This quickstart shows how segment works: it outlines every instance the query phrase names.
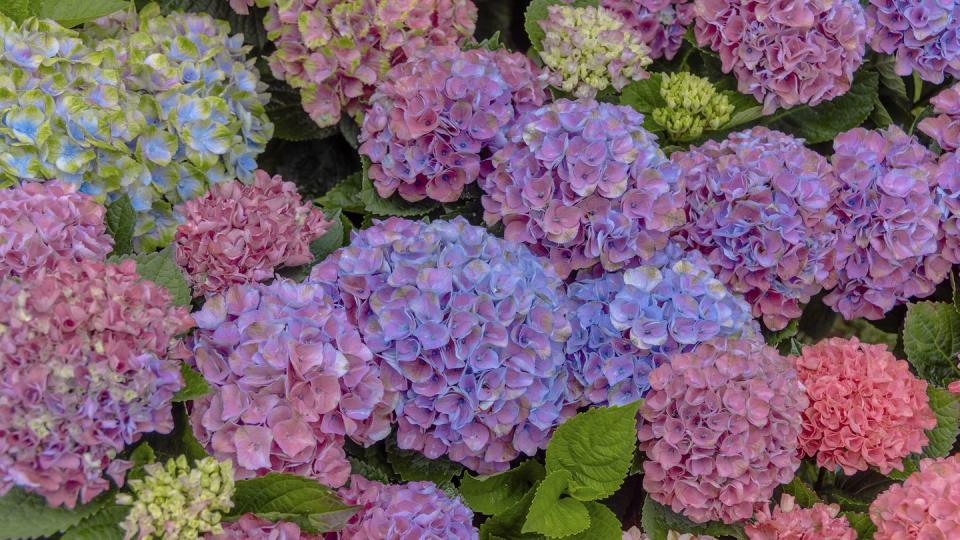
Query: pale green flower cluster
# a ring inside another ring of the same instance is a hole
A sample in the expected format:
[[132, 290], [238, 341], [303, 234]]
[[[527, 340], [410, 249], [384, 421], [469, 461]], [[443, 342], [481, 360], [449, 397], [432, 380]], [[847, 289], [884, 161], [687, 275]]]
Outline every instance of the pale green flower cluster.
[[540, 56], [550, 73], [549, 84], [583, 98], [590, 98], [610, 86], [620, 91], [629, 81], [644, 79], [650, 76], [643, 68], [651, 63], [650, 50], [617, 14], [601, 8], [554, 5], [549, 7], [548, 16], [539, 22], [546, 35], [541, 44]]
[[709, 80], [686, 72], [663, 73], [660, 93], [667, 105], [653, 110], [652, 119], [665, 129], [672, 139], [678, 141], [687, 141], [698, 138], [707, 130], [716, 130], [728, 123], [735, 108], [729, 101], [726, 95], [719, 93]]
[[183, 455], [164, 464], [157, 463], [144, 465], [145, 478], [129, 480], [129, 484], [132, 494], [117, 495], [117, 504], [133, 506], [121, 526], [125, 531], [125, 540], [137, 539], [142, 540], [194, 540], [208, 533], [217, 534], [222, 533], [221, 514], [230, 510], [233, 505], [232, 498], [234, 490], [233, 466], [230, 460], [220, 462], [210, 457], [199, 460], [192, 469]]

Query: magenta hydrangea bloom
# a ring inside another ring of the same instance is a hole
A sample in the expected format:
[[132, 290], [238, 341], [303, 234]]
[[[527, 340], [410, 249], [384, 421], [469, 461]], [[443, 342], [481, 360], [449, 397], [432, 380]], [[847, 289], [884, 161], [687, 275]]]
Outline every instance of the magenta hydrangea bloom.
[[204, 537], [208, 540], [333, 540], [335, 535], [326, 533], [310, 534], [303, 532], [296, 523], [283, 521], [269, 521], [248, 512], [235, 521], [222, 523], [223, 532], [213, 535], [209, 534]]
[[778, 107], [787, 108], [803, 104], [813, 106], [844, 94], [850, 89], [854, 73], [862, 64], [868, 32], [864, 11], [857, 0], [823, 0], [780, 2], [769, 0], [696, 0], [696, 36], [699, 46], [708, 46], [720, 55], [724, 73], [733, 72], [737, 79], [739, 92], [752, 95], [763, 104], [764, 114], [773, 113]]
[[433, 46], [456, 45], [473, 34], [477, 15], [476, 5], [470, 0], [288, 0], [270, 2], [269, 12], [264, 22], [269, 38], [275, 42], [277, 49], [268, 60], [274, 75], [300, 90], [304, 108], [319, 126], [329, 126], [338, 123], [342, 111], [355, 116], [362, 111], [367, 101], [389, 68], [415, 56], [417, 51]]
[[686, 152], [675, 152], [670, 159], [680, 167], [687, 188], [688, 224], [677, 237], [690, 249], [703, 252], [719, 279], [732, 291], [743, 294], [753, 308], [753, 316], [762, 318], [768, 329], [779, 330], [801, 314], [801, 306], [833, 279], [829, 257], [834, 235], [829, 213], [838, 185], [828, 161], [817, 153], [804, 147], [801, 139], [762, 127], [734, 133], [721, 142], [709, 141]]
[[744, 529], [749, 540], [857, 540], [857, 532], [850, 525], [846, 516], [840, 514], [841, 506], [834, 504], [815, 503], [810, 509], [797, 505], [793, 496], [784, 494], [780, 503], [772, 511], [765, 509], [758, 514], [755, 523], [748, 524]]
[[366, 347], [339, 300], [336, 291], [319, 283], [297, 283], [281, 278], [270, 285], [256, 284], [233, 286], [224, 293], [208, 298], [201, 311], [195, 313], [198, 329], [191, 341], [192, 361], [213, 389], [213, 393], [194, 402], [191, 416], [194, 433], [218, 460], [232, 459], [236, 465], [236, 478], [247, 478], [272, 471], [290, 472], [317, 479], [330, 487], [340, 487], [347, 479], [351, 470], [343, 448], [345, 435], [365, 445], [387, 437], [397, 396], [385, 388], [370, 350]]
[[895, 70], [898, 75], [907, 76], [916, 70], [922, 79], [938, 84], [942, 83], [946, 74], [956, 77], [960, 75], [960, 3], [955, 0], [870, 0], [866, 12], [871, 35], [870, 44], [873, 49], [883, 54], [895, 54], [896, 59]]
[[895, 540], [908, 539], [933, 540], [957, 538], [960, 531], [960, 453], [948, 457], [936, 459], [921, 459], [918, 471], [913, 473], [901, 484], [894, 484], [874, 500], [869, 509], [870, 518], [877, 528], [873, 540]]
[[177, 264], [189, 275], [195, 297], [220, 293], [232, 285], [268, 280], [274, 277], [274, 269], [281, 266], [297, 266], [311, 262], [313, 258], [310, 248], [311, 241], [323, 235], [330, 227], [319, 208], [302, 201], [295, 184], [283, 181], [279, 176], [272, 177], [264, 171], [256, 170], [254, 184], [246, 185], [236, 181], [213, 185], [208, 193], [199, 198], [188, 201], [176, 209], [183, 223], [177, 229], [175, 240]]
[[680, 48], [686, 28], [692, 22], [694, 15], [694, 4], [692, 0], [601, 0], [601, 7], [620, 15], [633, 32], [640, 35], [640, 40], [650, 48], [650, 57], [654, 59], [662, 58], [672, 59]]
[[643, 487], [653, 499], [699, 523], [714, 520], [730, 523], [748, 518], [766, 506], [776, 487], [791, 480], [799, 464], [797, 437], [800, 431], [801, 414], [807, 405], [807, 398], [790, 362], [759, 340], [717, 338], [697, 346], [690, 352], [673, 355], [670, 362], [654, 369], [649, 376], [651, 389], [641, 406], [638, 433], [641, 450], [645, 452]]
[[954, 151], [960, 148], [960, 84], [950, 87], [931, 98], [930, 103], [934, 105], [934, 112], [937, 116], [924, 118], [917, 126], [919, 130], [936, 141], [941, 148], [947, 151]]
[[414, 482], [398, 485], [388, 485], [366, 479], [357, 474], [350, 477], [350, 486], [339, 490], [339, 495], [345, 504], [360, 506], [360, 510], [350, 520], [340, 533], [341, 540], [392, 540], [437, 539], [475, 540], [479, 537], [477, 529], [472, 526], [473, 512], [457, 497], [452, 499], [431, 482]]
[[863, 128], [856, 128], [837, 136], [834, 141], [833, 167], [841, 186], [833, 210], [837, 236], [831, 257], [838, 281], [837, 287], [824, 297], [824, 302], [847, 319], [859, 318], [879, 319], [897, 304], [913, 297], [925, 297], [933, 293], [935, 286], [947, 277], [951, 264], [937, 250], [941, 235], [939, 210], [936, 203], [937, 157], [898, 127], [892, 126], [883, 130], [870, 131]]
[[104, 221], [105, 209], [90, 196], [79, 192], [74, 185], [52, 180], [45, 182], [26, 182], [14, 187], [0, 190], [0, 277], [14, 276], [25, 277], [43, 268], [52, 269], [62, 260], [80, 261], [84, 259], [103, 260], [112, 249], [113, 239], [107, 234]]
[[667, 361], [670, 355], [689, 350], [697, 344], [718, 336], [758, 336], [759, 329], [743, 299], [728, 292], [725, 286], [715, 277], [702, 257], [694, 253], [660, 266], [643, 266], [616, 273], [604, 273], [598, 278], [582, 276], [568, 286], [569, 309], [573, 332], [565, 347], [571, 368], [584, 389], [584, 400], [595, 405], [621, 405], [641, 399], [650, 388], [648, 377], [651, 370]]
[[72, 509], [78, 500], [84, 504], [111, 487], [103, 472], [121, 485], [130, 463], [115, 459], [118, 453], [148, 432], [167, 433], [174, 427], [170, 400], [183, 383], [178, 363], [167, 355], [175, 336], [192, 328], [193, 322], [185, 308], [171, 306], [168, 290], [140, 278], [131, 259], [115, 265], [92, 260], [64, 260], [51, 269], [42, 268], [25, 278], [4, 278], [0, 285], [0, 489], [0, 496], [16, 486], [43, 496], [51, 506], [64, 505]]
[[388, 72], [372, 97], [362, 125], [360, 152], [371, 160], [369, 175], [380, 196], [385, 198], [397, 193], [406, 201], [418, 201], [426, 198], [448, 203], [458, 200], [465, 186], [487, 175], [493, 169], [489, 158], [506, 143], [506, 133], [520, 115], [540, 106], [546, 101], [546, 83], [542, 75], [526, 56], [503, 49], [492, 51], [481, 49], [462, 51], [453, 46], [427, 48], [421, 56], [394, 67]]
[[608, 272], [651, 261], [666, 247], [669, 236], [685, 222], [685, 194], [678, 168], [671, 164], [656, 144], [656, 138], [643, 128], [643, 116], [631, 108], [586, 100], [573, 101], [561, 99], [525, 115], [510, 131], [508, 144], [494, 155], [495, 171], [482, 180], [484, 216], [488, 224], [504, 222], [506, 240], [526, 243], [535, 254], [547, 256], [561, 277], [566, 277], [574, 270], [589, 268], [599, 262]]
[[393, 217], [355, 234], [349, 246], [337, 251], [313, 269], [309, 280], [338, 285], [344, 304], [379, 363], [386, 388], [400, 392], [397, 439], [399, 448], [417, 450], [434, 460], [444, 454], [482, 474], [503, 470], [521, 453], [532, 455], [545, 446], [553, 428], [574, 413], [579, 395], [567, 385], [570, 378], [564, 361], [563, 344], [572, 332], [563, 309], [562, 283], [547, 265], [521, 245], [504, 241], [459, 217], [451, 221], [416, 222]]

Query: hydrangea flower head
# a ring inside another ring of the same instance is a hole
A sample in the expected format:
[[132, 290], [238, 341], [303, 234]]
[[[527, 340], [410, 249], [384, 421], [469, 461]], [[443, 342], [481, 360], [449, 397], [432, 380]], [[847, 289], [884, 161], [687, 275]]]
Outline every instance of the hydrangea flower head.
[[650, 387], [648, 376], [652, 369], [666, 362], [670, 355], [690, 349], [699, 343], [718, 336], [759, 336], [759, 329], [751, 317], [749, 306], [739, 297], [732, 294], [717, 280], [700, 256], [687, 256], [661, 266], [646, 265], [593, 278], [582, 276], [568, 286], [569, 309], [573, 332], [565, 347], [569, 364], [583, 388], [586, 402], [597, 405], [621, 405], [641, 399]]
[[719, 279], [732, 291], [743, 294], [752, 306], [754, 316], [762, 317], [768, 329], [779, 330], [801, 314], [800, 304], [808, 302], [832, 277], [828, 256], [833, 242], [833, 228], [828, 214], [838, 186], [827, 159], [804, 147], [802, 140], [761, 126], [751, 130], [733, 133], [722, 142], [710, 141], [687, 152], [676, 152], [671, 160], [680, 167], [688, 190], [688, 224], [678, 237], [688, 248], [703, 252]]
[[699, 345], [690, 352], [673, 355], [670, 362], [655, 368], [649, 376], [651, 389], [641, 407], [638, 434], [641, 450], [645, 452], [643, 487], [653, 499], [699, 523], [714, 520], [730, 523], [748, 518], [766, 506], [776, 487], [791, 480], [800, 461], [796, 451], [802, 412], [807, 407], [807, 399], [789, 361], [758, 340], [717, 338]]
[[479, 537], [477, 529], [472, 526], [473, 512], [463, 504], [459, 497], [451, 499], [432, 482], [413, 482], [397, 485], [387, 485], [366, 479], [357, 474], [350, 477], [350, 486], [339, 490], [339, 495], [345, 504], [360, 506], [360, 510], [349, 521], [340, 533], [342, 540], [400, 540], [420, 538], [475, 540]]
[[952, 264], [960, 264], [960, 154], [955, 151], [940, 155], [936, 177], [936, 201], [940, 213], [941, 239], [939, 251], [943, 258]]
[[803, 348], [800, 356], [795, 359], [800, 382], [804, 385], [810, 403], [803, 415], [803, 427], [799, 437], [800, 446], [806, 456], [816, 457], [818, 466], [832, 471], [840, 466], [848, 476], [875, 466], [885, 475], [894, 469], [903, 470], [902, 459], [913, 453], [919, 453], [929, 442], [924, 432], [936, 426], [936, 419], [930, 407], [926, 391], [927, 383], [912, 374], [906, 361], [896, 359], [885, 346], [862, 343], [857, 339], [830, 338]]
[[201, 311], [195, 314], [198, 330], [193, 337], [191, 358], [214, 392], [192, 403], [191, 425], [198, 440], [218, 459], [232, 459], [237, 466], [237, 478], [248, 478], [271, 471], [288, 472], [314, 478], [326, 485], [339, 488], [347, 479], [351, 470], [343, 448], [345, 435], [365, 444], [382, 439], [390, 432], [390, 421], [395, 401], [391, 392], [386, 391], [370, 352], [348, 317], [335, 291], [318, 283], [296, 283], [283, 278], [268, 284], [233, 285], [223, 293], [208, 298]]
[[340, 119], [342, 111], [354, 116], [361, 112], [367, 101], [389, 68], [415, 56], [418, 51], [435, 46], [456, 45], [474, 32], [477, 10], [471, 0], [276, 0], [270, 2], [269, 12], [264, 22], [269, 37], [278, 47], [269, 60], [272, 73], [300, 91], [304, 108], [320, 127], [335, 125]]
[[546, 101], [545, 84], [538, 70], [524, 55], [501, 49], [490, 51], [483, 49], [461, 51], [456, 47], [429, 47], [422, 55], [390, 69], [378, 87], [365, 114], [360, 137], [360, 153], [371, 159], [369, 175], [380, 196], [386, 198], [396, 193], [409, 202], [427, 198], [448, 203], [458, 200], [465, 186], [491, 172], [490, 156], [506, 144], [506, 133], [519, 116], [542, 105]]
[[303, 532], [296, 523], [284, 521], [270, 521], [258, 517], [254, 514], [248, 512], [235, 521], [221, 525], [223, 531], [218, 534], [206, 536], [207, 540], [327, 540], [332, 536], [326, 533], [311, 534]]
[[655, 109], [652, 113], [653, 120], [664, 127], [673, 140], [683, 141], [695, 139], [701, 136], [705, 130], [717, 130], [729, 121], [735, 108], [729, 101], [726, 95], [719, 93], [709, 80], [687, 72], [663, 73], [660, 93], [668, 106]]
[[642, 42], [650, 48], [649, 56], [653, 59], [664, 58], [671, 60], [680, 48], [686, 28], [694, 18], [694, 4], [692, 0], [601, 0], [600, 6], [622, 17], [632, 33], [639, 35]]
[[102, 476], [104, 471], [119, 484], [130, 464], [114, 457], [147, 432], [167, 433], [172, 429], [171, 398], [183, 384], [178, 363], [167, 357], [173, 337], [188, 330], [193, 322], [185, 308], [172, 308], [167, 290], [139, 277], [132, 259], [115, 265], [89, 260], [64, 260], [51, 270], [43, 268], [22, 279], [4, 278], [0, 283], [0, 382], [0, 495], [17, 486], [45, 497], [50, 506], [84, 504], [111, 486]]
[[895, 71], [898, 75], [907, 76], [916, 70], [922, 79], [938, 84], [943, 82], [945, 75], [960, 76], [960, 35], [957, 30], [960, 25], [960, 2], [953, 0], [941, 0], [937, 1], [923, 0], [905, 2], [896, 0], [870, 0], [866, 12], [871, 35], [870, 44], [875, 51], [896, 57]]
[[696, 19], [695, 34], [699, 46], [708, 46], [720, 55], [723, 71], [735, 73], [740, 93], [752, 95], [763, 104], [764, 114], [770, 114], [778, 108], [788, 108], [802, 104], [813, 106], [844, 94], [850, 89], [854, 73], [862, 64], [868, 32], [864, 11], [857, 0], [818, 0], [786, 3], [769, 0], [695, 0]]
[[103, 260], [112, 249], [113, 239], [107, 234], [104, 219], [106, 210], [89, 196], [78, 192], [75, 186], [54, 180], [45, 183], [33, 182], [24, 182], [14, 187], [0, 190], [0, 277], [28, 275], [42, 268], [51, 269], [61, 260], [79, 261], [83, 259]]
[[930, 102], [934, 107], [935, 116], [928, 117], [921, 120], [917, 126], [919, 130], [936, 141], [943, 150], [950, 152], [960, 149], [960, 84], [947, 88], [932, 98]]
[[561, 99], [529, 113], [511, 129], [507, 145], [493, 156], [495, 171], [482, 180], [484, 217], [488, 224], [504, 222], [506, 240], [526, 243], [535, 254], [547, 256], [561, 277], [566, 277], [574, 270], [589, 268], [600, 262], [605, 270], [611, 271], [653, 260], [666, 246], [670, 235], [685, 223], [685, 193], [678, 168], [672, 165], [656, 144], [655, 137], [643, 128], [643, 116], [631, 108], [586, 100], [573, 101]]
[[857, 532], [851, 527], [847, 518], [840, 514], [840, 506], [833, 504], [829, 505], [819, 502], [807, 509], [796, 504], [793, 496], [784, 494], [780, 503], [771, 511], [767, 509], [758, 513], [756, 517], [756, 522], [746, 525], [745, 532], [749, 540], [857, 540]]
[[562, 346], [572, 332], [563, 309], [562, 283], [543, 260], [534, 256], [522, 245], [505, 241], [459, 217], [451, 221], [416, 222], [393, 217], [355, 234], [349, 246], [337, 251], [313, 269], [309, 281], [337, 284], [345, 305], [379, 364], [386, 388], [399, 392], [397, 441], [399, 448], [417, 450], [433, 460], [443, 455], [483, 473], [505, 470], [520, 453], [531, 455], [544, 448], [553, 428], [575, 412], [577, 396], [568, 386], [568, 375]]
[[313, 261], [309, 243], [326, 233], [330, 226], [319, 209], [308, 203], [302, 203], [295, 184], [283, 181], [279, 176], [271, 176], [264, 171], [256, 170], [254, 184], [248, 186], [236, 181], [213, 186], [205, 196], [187, 202], [177, 210], [183, 222], [177, 229], [175, 239], [177, 264], [189, 275], [195, 297], [220, 293], [232, 285], [268, 280], [274, 277], [274, 269], [281, 266], [297, 266]]
[[941, 235], [940, 212], [936, 203], [937, 157], [896, 125], [885, 129], [872, 131], [858, 127], [841, 134], [834, 140], [833, 168], [840, 184], [833, 211], [837, 236], [831, 257], [838, 281], [837, 287], [824, 297], [824, 302], [849, 320], [856, 318], [879, 319], [897, 304], [913, 297], [925, 297], [933, 293], [935, 286], [946, 278], [950, 265], [939, 251]]
[[548, 16], [537, 22], [545, 33], [539, 54], [550, 74], [550, 84], [582, 98], [593, 98], [599, 91], [612, 87], [618, 91], [631, 81], [648, 78], [649, 74], [643, 68], [651, 63], [650, 50], [623, 20], [613, 12], [594, 6], [578, 7], [551, 4], [548, 8]]
[[925, 539], [954, 538], [960, 529], [960, 494], [956, 486], [960, 484], [960, 455], [956, 454], [945, 458], [920, 460], [919, 471], [913, 473], [901, 484], [894, 484], [874, 500], [869, 509], [871, 521], [876, 525], [875, 540], [896, 540], [910, 538]]

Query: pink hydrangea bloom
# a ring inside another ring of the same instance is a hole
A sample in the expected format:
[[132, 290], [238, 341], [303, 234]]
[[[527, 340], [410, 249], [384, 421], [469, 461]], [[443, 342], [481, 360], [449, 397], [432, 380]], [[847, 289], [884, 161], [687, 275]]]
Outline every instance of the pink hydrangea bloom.
[[45, 182], [26, 182], [14, 187], [0, 190], [0, 277], [13, 276], [27, 276], [42, 268], [51, 269], [61, 260], [78, 261], [84, 259], [103, 260], [112, 248], [113, 240], [106, 232], [104, 221], [105, 209], [90, 196], [79, 192], [74, 185], [53, 180]]
[[480, 536], [472, 524], [473, 513], [458, 497], [451, 499], [432, 482], [414, 482], [398, 485], [387, 485], [366, 479], [357, 474], [350, 477], [350, 486], [338, 490], [343, 503], [360, 506], [358, 513], [349, 521], [340, 534], [341, 540], [394, 540], [439, 539], [475, 540]]
[[[714, 537], [709, 535], [700, 535], [692, 533], [680, 533], [672, 530], [667, 533], [666, 540], [718, 540]], [[623, 531], [622, 540], [649, 540], [649, 536], [640, 530], [638, 527], [635, 526], [630, 529]]]
[[177, 229], [175, 239], [177, 264], [188, 274], [195, 296], [218, 294], [233, 285], [273, 279], [275, 267], [303, 265], [313, 260], [309, 243], [325, 233], [330, 227], [319, 208], [303, 202], [294, 184], [257, 169], [253, 185], [246, 185], [236, 181], [215, 185], [202, 197], [188, 201], [177, 209], [183, 222]]
[[482, 180], [484, 217], [488, 224], [504, 222], [506, 240], [526, 243], [535, 254], [548, 257], [559, 275], [566, 278], [573, 270], [589, 268], [599, 262], [607, 272], [651, 261], [666, 247], [670, 234], [683, 225], [685, 192], [677, 167], [671, 164], [656, 144], [656, 138], [643, 128], [643, 116], [631, 108], [588, 100], [573, 101], [560, 99], [526, 115], [510, 131], [508, 144], [494, 155], [495, 171]]
[[833, 143], [834, 153], [831, 159], [840, 187], [833, 209], [837, 237], [831, 257], [838, 281], [837, 287], [824, 297], [824, 302], [849, 320], [855, 318], [879, 319], [897, 304], [914, 297], [926, 297], [933, 293], [936, 285], [947, 277], [951, 264], [940, 253], [940, 211], [936, 205], [937, 157], [898, 127], [892, 126], [882, 130], [853, 129], [837, 136]]
[[649, 540], [649, 537], [637, 527], [635, 526], [627, 530], [624, 530], [622, 536], [622, 540]]
[[254, 6], [256, 0], [229, 0], [229, 3], [232, 9], [237, 13], [241, 15], [248, 15], [250, 12], [250, 8]]
[[854, 73], [862, 63], [868, 31], [864, 11], [857, 0], [822, 0], [779, 2], [772, 0], [696, 0], [696, 38], [700, 46], [707, 45], [719, 54], [724, 72], [736, 74], [739, 92], [752, 95], [763, 104], [764, 114], [770, 114], [779, 107], [788, 108], [803, 104], [813, 106], [846, 93], [850, 88]]
[[209, 297], [201, 310], [195, 314], [198, 328], [191, 342], [192, 360], [214, 392], [194, 402], [191, 416], [194, 433], [218, 460], [232, 459], [236, 465], [236, 478], [247, 478], [272, 471], [289, 472], [309, 477], [335, 488], [345, 483], [351, 470], [343, 448], [345, 435], [365, 445], [387, 437], [397, 396], [385, 389], [369, 349], [364, 345], [355, 326], [350, 323], [335, 291], [318, 283], [297, 283], [281, 278], [269, 285], [257, 284], [233, 286], [224, 293]]
[[324, 533], [312, 534], [304, 533], [296, 523], [281, 521], [274, 522], [262, 519], [253, 514], [249, 513], [241, 516], [237, 521], [222, 524], [223, 532], [218, 534], [205, 536], [207, 540], [333, 540], [336, 535]]
[[545, 82], [541, 74], [525, 55], [501, 49], [494, 51], [479, 49], [464, 51], [450, 47], [430, 47], [419, 56], [393, 68], [388, 72], [372, 97], [362, 125], [360, 153], [371, 159], [369, 175], [380, 196], [385, 198], [397, 193], [406, 201], [417, 201], [427, 198], [448, 203], [458, 200], [464, 187], [487, 175], [493, 168], [489, 158], [506, 143], [506, 133], [520, 115], [542, 105], [546, 101]]
[[816, 457], [818, 466], [831, 470], [841, 467], [848, 476], [874, 465], [885, 475], [894, 469], [903, 470], [902, 460], [910, 454], [920, 452], [928, 441], [924, 431], [936, 427], [936, 419], [930, 407], [926, 389], [928, 384], [911, 373], [907, 362], [895, 358], [885, 346], [862, 343], [856, 337], [849, 339], [831, 338], [803, 348], [801, 356], [795, 358], [799, 379], [806, 389], [810, 403], [803, 415], [803, 426], [798, 440], [805, 456]]
[[757, 514], [755, 523], [748, 524], [744, 529], [749, 540], [857, 540], [857, 532], [850, 525], [846, 517], [840, 514], [840, 506], [833, 504], [816, 503], [810, 508], [803, 508], [795, 503], [794, 497], [784, 494], [779, 505], [771, 511], [766, 509]]
[[960, 84], [949, 87], [929, 100], [934, 106], [934, 112], [937, 116], [928, 117], [921, 120], [917, 127], [922, 132], [935, 140], [940, 147], [946, 151], [954, 151], [960, 148]]
[[791, 480], [799, 463], [797, 438], [800, 431], [802, 411], [807, 407], [807, 399], [790, 362], [774, 349], [754, 340], [717, 338], [699, 345], [691, 351], [673, 356], [670, 363], [654, 368], [649, 377], [651, 389], [641, 407], [638, 428], [639, 448], [645, 452], [643, 487], [653, 499], [699, 523], [714, 520], [730, 523], [748, 518], [766, 506], [776, 487]]
[[650, 49], [650, 57], [654, 59], [661, 58], [672, 59], [680, 48], [686, 28], [692, 22], [694, 15], [694, 4], [692, 0], [601, 0], [600, 6], [620, 15], [628, 25]]
[[901, 484], [895, 484], [877, 497], [871, 505], [869, 512], [871, 520], [878, 527], [873, 540], [946, 540], [960, 537], [960, 454], [944, 458], [920, 460], [919, 471], [913, 473]]
[[801, 315], [801, 306], [833, 279], [829, 255], [835, 237], [829, 213], [838, 185], [828, 161], [817, 153], [804, 147], [802, 140], [761, 126], [751, 130], [733, 133], [721, 142], [709, 141], [686, 152], [675, 152], [670, 159], [680, 167], [687, 188], [688, 222], [677, 238], [688, 247], [704, 254], [720, 280], [734, 292], [742, 294], [752, 306], [754, 317], [761, 317], [770, 330], [779, 330]]
[[337, 124], [344, 109], [351, 116], [359, 114], [389, 68], [415, 56], [416, 52], [432, 45], [456, 45], [473, 34], [478, 10], [470, 0], [289, 0], [281, 2], [272, 1], [264, 25], [278, 49], [268, 58], [273, 75], [285, 80], [293, 87], [300, 90], [305, 110], [321, 127]]
[[64, 260], [50, 270], [43, 268], [22, 279], [5, 278], [0, 284], [0, 486], [0, 496], [15, 486], [43, 495], [51, 506], [85, 503], [111, 487], [103, 472], [121, 485], [129, 462], [114, 459], [119, 452], [148, 432], [168, 433], [173, 427], [170, 399], [183, 384], [178, 363], [167, 356], [173, 337], [188, 330], [194, 324], [185, 308], [171, 306], [167, 290], [139, 277], [134, 260], [113, 264], [87, 260], [78, 261]]
[[866, 10], [869, 27], [870, 45], [877, 52], [896, 56], [895, 70], [898, 75], [907, 76], [916, 71], [922, 79], [937, 84], [942, 83], [946, 74], [956, 77], [960, 76], [960, 9], [960, 2], [953, 0], [870, 0]]

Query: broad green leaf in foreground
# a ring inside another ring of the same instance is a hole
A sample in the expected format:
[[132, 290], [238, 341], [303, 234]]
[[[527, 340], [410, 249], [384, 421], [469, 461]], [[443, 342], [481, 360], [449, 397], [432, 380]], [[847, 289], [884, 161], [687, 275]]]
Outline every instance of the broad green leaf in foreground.
[[128, 8], [131, 3], [127, 0], [33, 0], [33, 13], [39, 18], [46, 18], [55, 20], [64, 27], [73, 27]]
[[549, 474], [538, 486], [522, 529], [522, 533], [535, 533], [542, 534], [550, 538], [560, 538], [583, 532], [590, 526], [590, 518], [587, 509], [582, 502], [564, 495], [569, 482], [572, 476], [568, 470], [557, 470]]
[[77, 525], [71, 528], [59, 540], [124, 540], [124, 530], [119, 526], [128, 514], [130, 507], [111, 502], [99, 511], [83, 520]]
[[907, 359], [913, 366], [921, 377], [939, 386], [944, 386], [960, 377], [960, 372], [957, 368], [958, 359], [957, 355], [960, 350], [960, 313], [949, 303], [921, 302], [909, 305], [903, 331], [903, 343]]
[[461, 480], [460, 489], [461, 496], [470, 508], [477, 512], [489, 515], [494, 515], [505, 511], [511, 506], [519, 502], [536, 483], [544, 479], [546, 474], [543, 466], [538, 461], [530, 459], [513, 469], [494, 475], [476, 477], [466, 473]]
[[0, 498], [0, 540], [9, 540], [21, 538], [49, 537], [66, 530], [96, 513], [107, 504], [115, 496], [113, 492], [107, 492], [85, 505], [79, 505], [72, 510], [61, 507], [51, 508], [43, 497], [16, 487]]
[[225, 519], [229, 520], [236, 519], [246, 513], [251, 512], [264, 519], [273, 521], [282, 520], [296, 523], [304, 531], [312, 534], [339, 530], [356, 511], [357, 507], [344, 504], [331, 489], [313, 480], [290, 474], [270, 473], [265, 476], [253, 479], [237, 481], [234, 497], [234, 507]]

